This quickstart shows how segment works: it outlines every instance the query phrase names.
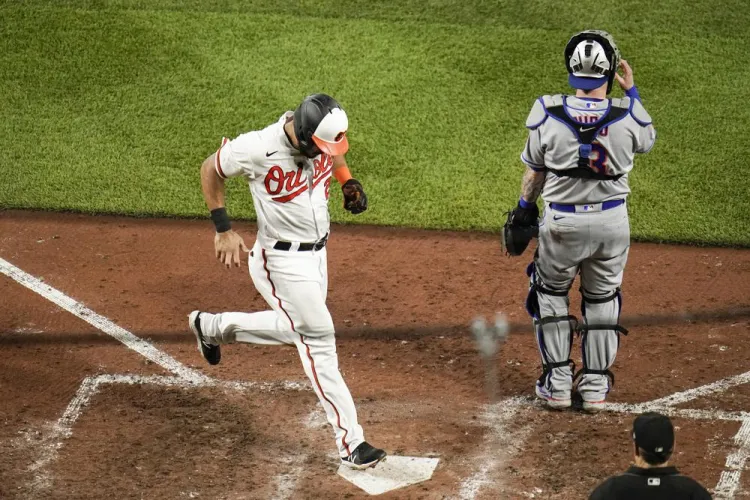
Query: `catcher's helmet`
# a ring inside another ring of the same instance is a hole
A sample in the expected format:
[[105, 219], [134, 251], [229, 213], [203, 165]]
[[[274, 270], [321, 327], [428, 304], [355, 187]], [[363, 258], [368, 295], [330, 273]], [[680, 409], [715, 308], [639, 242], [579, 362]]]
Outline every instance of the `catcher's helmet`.
[[597, 88], [607, 81], [607, 94], [611, 91], [621, 56], [618, 48], [613, 38], [608, 32], [599, 30], [587, 30], [574, 35], [567, 44], [564, 53], [566, 67], [569, 73], [569, 84], [574, 88], [586, 90], [592, 90]]
[[328, 95], [320, 93], [307, 96], [301, 103], [294, 112], [294, 131], [299, 144], [299, 150], [306, 156], [312, 158], [322, 153], [330, 155], [343, 155], [348, 149], [348, 141], [346, 134], [348, 127], [348, 117], [337, 101]]

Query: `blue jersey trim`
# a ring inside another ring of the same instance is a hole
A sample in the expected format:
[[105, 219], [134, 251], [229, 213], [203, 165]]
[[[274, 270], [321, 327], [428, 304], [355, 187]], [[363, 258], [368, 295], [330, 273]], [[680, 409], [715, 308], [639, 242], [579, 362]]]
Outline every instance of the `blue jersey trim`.
[[641, 152], [638, 152], [638, 154], [644, 154], [650, 152], [650, 150], [654, 147], [658, 135], [656, 130], [654, 128], [654, 134], [655, 132], [654, 139], [654, 140], [649, 148]]
[[537, 99], [545, 110], [545, 116], [536, 124], [531, 126], [527, 125], [526, 128], [532, 130], [537, 128], [546, 121], [547, 117], [546, 110], [542, 97], [541, 97]]
[[644, 122], [640, 120], [632, 113], [632, 108], [630, 113], [633, 118], [640, 126], [644, 127], [652, 124], [652, 122]]
[[533, 162], [525, 158], [524, 153], [521, 153], [520, 157], [522, 162], [527, 165], [527, 166], [533, 170], [538, 171], [542, 171], [546, 170], [546, 166], [542, 164], [540, 164]]
[[[631, 104], [630, 113], [633, 118], [640, 126], [644, 127], [652, 124], [652, 122], [647, 122], [639, 120], [632, 111], [633, 107], [633, 104], [635, 100], [634, 98], [631, 98]], [[639, 102], [641, 102], [639, 98]]]
[[[568, 123], [548, 113], [545, 105], [545, 113], [549, 116], [568, 127], [574, 135], [580, 144], [580, 139], [577, 130]], [[632, 116], [632, 111], [635, 100], [630, 98], [628, 113], [625, 113], [617, 119], [608, 123], [608, 127], [620, 121], [628, 116]], [[573, 120], [576, 120], [568, 113], [567, 108], [566, 98], [564, 96], [563, 101], [563, 108], [566, 114]], [[607, 111], [611, 110], [612, 103], [610, 99]], [[601, 129], [601, 126], [593, 136], [597, 137]], [[593, 123], [593, 124], [600, 123], [603, 117]]]

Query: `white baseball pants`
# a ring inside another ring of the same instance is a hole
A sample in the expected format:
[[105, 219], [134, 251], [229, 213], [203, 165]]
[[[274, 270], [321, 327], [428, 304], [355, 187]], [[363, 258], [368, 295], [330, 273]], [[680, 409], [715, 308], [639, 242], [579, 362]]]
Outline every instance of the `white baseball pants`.
[[232, 312], [201, 315], [201, 327], [207, 340], [222, 343], [238, 342], [271, 345], [296, 345], [304, 369], [326, 413], [328, 421], [334, 430], [336, 442], [341, 456], [346, 458], [364, 440], [363, 431], [358, 423], [356, 409], [348, 388], [339, 370], [333, 321], [326, 305], [328, 276], [327, 271], [327, 253], [325, 248], [318, 251], [281, 251], [263, 248], [257, 240], [249, 258], [250, 275], [255, 286], [273, 310], [253, 313]]

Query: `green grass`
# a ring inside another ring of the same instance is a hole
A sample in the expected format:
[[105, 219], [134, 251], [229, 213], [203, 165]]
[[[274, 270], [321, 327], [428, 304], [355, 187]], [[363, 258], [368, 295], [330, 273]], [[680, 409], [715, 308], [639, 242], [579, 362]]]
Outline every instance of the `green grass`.
[[[630, 205], [634, 235], [641, 239], [750, 246], [750, 115], [742, 98], [750, 86], [750, 7], [745, 0], [701, 2], [627, 0], [598, 2], [596, 10], [584, 14], [579, 2], [463, 1], [237, 1], [0, 1], [0, 173], [0, 206], [153, 215], [206, 216], [199, 188], [198, 166], [223, 137], [266, 126], [311, 91], [325, 91], [337, 97], [350, 114], [350, 166], [370, 194], [371, 210], [356, 219], [340, 209], [340, 192], [333, 190], [332, 211], [334, 221], [442, 228], [497, 230], [505, 210], [516, 203], [523, 169], [518, 157], [525, 139], [524, 120], [535, 97], [544, 93], [568, 92], [561, 51], [569, 36], [581, 28], [600, 27], [611, 31], [635, 70], [636, 80], [659, 133], [654, 151], [637, 159]], [[234, 217], [254, 216], [245, 182], [236, 179], [229, 184], [229, 208]]]

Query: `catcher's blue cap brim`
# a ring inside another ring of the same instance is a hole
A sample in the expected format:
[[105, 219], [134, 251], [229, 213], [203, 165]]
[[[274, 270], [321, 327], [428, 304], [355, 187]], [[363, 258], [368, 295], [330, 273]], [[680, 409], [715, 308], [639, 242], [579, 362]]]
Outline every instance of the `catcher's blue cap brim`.
[[607, 82], [607, 77], [605, 76], [599, 78], [579, 77], [569, 73], [569, 85], [574, 88], [578, 89], [587, 90], [592, 90], [598, 88]]

